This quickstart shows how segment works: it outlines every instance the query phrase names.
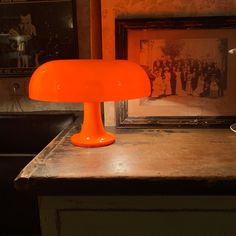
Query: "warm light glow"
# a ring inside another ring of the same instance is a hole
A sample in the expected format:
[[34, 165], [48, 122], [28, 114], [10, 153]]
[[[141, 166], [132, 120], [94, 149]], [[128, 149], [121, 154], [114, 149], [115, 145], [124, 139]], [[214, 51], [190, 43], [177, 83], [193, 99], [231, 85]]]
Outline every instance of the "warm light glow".
[[79, 146], [94, 147], [107, 145], [113, 143], [115, 139], [113, 135], [106, 132], [103, 126], [100, 113], [100, 102], [105, 101], [109, 101], [124, 100], [148, 96], [150, 95], [150, 81], [145, 71], [138, 65], [132, 62], [125, 60], [113, 60], [109, 61], [105, 60], [59, 60], [47, 62], [36, 69], [31, 78], [29, 86], [29, 95], [31, 99], [46, 101], [63, 102], [85, 102], [84, 111], [84, 122], [80, 133], [75, 135], [71, 138], [72, 143]]

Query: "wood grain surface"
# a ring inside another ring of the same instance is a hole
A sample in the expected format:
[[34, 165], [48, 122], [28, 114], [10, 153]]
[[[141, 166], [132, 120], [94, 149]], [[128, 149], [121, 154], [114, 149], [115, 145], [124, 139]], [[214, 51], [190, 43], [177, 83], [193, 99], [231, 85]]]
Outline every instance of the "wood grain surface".
[[236, 193], [236, 150], [235, 145], [236, 139], [236, 135], [228, 129], [169, 129], [165, 130], [149, 129], [118, 129], [110, 128], [108, 130], [116, 134], [116, 141], [113, 145], [97, 148], [86, 148], [76, 147], [71, 144], [69, 137], [79, 129], [76, 124], [64, 131], [57, 137], [23, 169], [15, 181], [15, 188], [22, 190], [30, 190], [50, 194], [54, 193], [63, 195], [72, 194], [171, 194], [232, 194]]

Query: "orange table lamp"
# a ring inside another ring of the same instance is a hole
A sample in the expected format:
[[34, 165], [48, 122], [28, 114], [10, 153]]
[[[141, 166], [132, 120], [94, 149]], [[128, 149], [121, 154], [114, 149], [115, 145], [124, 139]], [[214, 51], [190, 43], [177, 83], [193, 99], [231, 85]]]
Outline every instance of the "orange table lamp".
[[84, 102], [84, 117], [81, 131], [71, 137], [71, 142], [75, 145], [85, 147], [97, 147], [109, 145], [115, 141], [114, 135], [105, 131], [101, 118], [100, 107], [100, 102], [105, 101], [110, 101], [125, 100], [143, 97], [150, 95], [150, 82], [148, 77], [142, 67], [132, 62], [125, 60], [55, 60], [43, 64], [35, 70], [31, 78], [29, 86], [29, 97], [36, 100], [56, 102]]

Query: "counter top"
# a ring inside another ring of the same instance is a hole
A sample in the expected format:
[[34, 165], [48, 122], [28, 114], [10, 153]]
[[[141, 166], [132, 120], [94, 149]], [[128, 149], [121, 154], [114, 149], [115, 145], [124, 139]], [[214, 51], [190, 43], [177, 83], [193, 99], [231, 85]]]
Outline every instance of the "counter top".
[[124, 129], [107, 128], [108, 131], [115, 133], [116, 137], [116, 141], [113, 145], [97, 148], [83, 148], [73, 146], [68, 138], [78, 130], [78, 124], [75, 123], [63, 131], [41, 152], [24, 168], [15, 180], [15, 187], [20, 190], [34, 191], [39, 194], [54, 195], [54, 194], [65, 195], [91, 194], [100, 195], [108, 194], [115, 195], [133, 194], [150, 195], [156, 194], [187, 195], [211, 195], [215, 194], [224, 195], [236, 194], [236, 134], [228, 129]]

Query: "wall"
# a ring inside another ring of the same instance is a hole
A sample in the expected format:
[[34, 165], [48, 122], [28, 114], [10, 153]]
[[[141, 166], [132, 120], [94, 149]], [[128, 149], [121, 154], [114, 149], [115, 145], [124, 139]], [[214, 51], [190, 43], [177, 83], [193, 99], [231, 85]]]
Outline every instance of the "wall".
[[[82, 103], [56, 103], [33, 101], [28, 98], [28, 90], [29, 78], [0, 78], [0, 112], [22, 112], [41, 111], [80, 110], [84, 109]], [[81, 59], [96, 58], [101, 57], [101, 51], [100, 26], [100, 1], [96, 0], [76, 0], [76, 11], [78, 31], [78, 38], [79, 56]], [[13, 89], [16, 82], [20, 86], [17, 90], [17, 96], [14, 96]], [[96, 46], [95, 46], [94, 38], [96, 38]], [[91, 34], [92, 30], [94, 32], [92, 36]]]
[[[116, 17], [123, 18], [155, 17], [166, 16], [172, 17], [173, 16], [177, 17], [180, 16], [207, 16], [230, 15], [235, 15], [236, 11], [236, 0], [101, 0], [102, 18], [102, 34], [103, 56], [104, 59], [115, 59], [115, 21], [114, 21]], [[113, 101], [105, 104], [105, 115], [106, 125], [115, 125], [115, 110]]]
[[[29, 78], [0, 78], [0, 112], [22, 112], [45, 111], [49, 111], [72, 110], [70, 111], [77, 110], [82, 110], [84, 106], [80, 103], [60, 103], [44, 102], [34, 101], [29, 99], [28, 96], [28, 90]], [[19, 92], [16, 92], [20, 95], [13, 95], [13, 89], [14, 83], [16, 83], [20, 85]]]

